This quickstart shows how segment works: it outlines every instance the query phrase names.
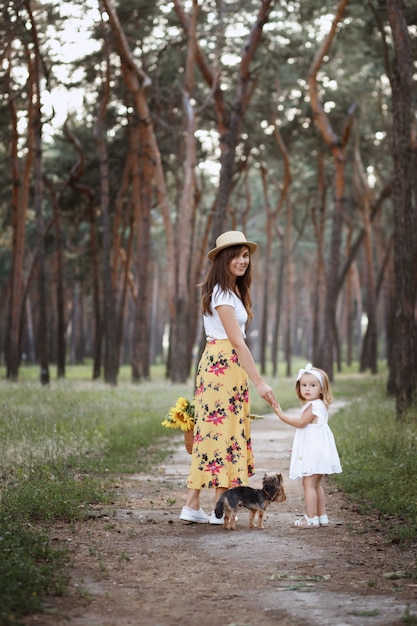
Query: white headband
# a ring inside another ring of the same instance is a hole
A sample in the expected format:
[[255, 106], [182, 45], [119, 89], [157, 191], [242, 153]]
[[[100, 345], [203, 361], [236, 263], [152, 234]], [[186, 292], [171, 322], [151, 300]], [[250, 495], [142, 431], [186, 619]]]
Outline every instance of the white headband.
[[311, 374], [316, 377], [319, 381], [321, 385], [322, 389], [323, 387], [323, 379], [322, 374], [318, 371], [314, 369], [311, 363], [308, 363], [305, 367], [305, 368], [300, 369], [297, 376], [297, 382], [299, 381], [304, 374]]

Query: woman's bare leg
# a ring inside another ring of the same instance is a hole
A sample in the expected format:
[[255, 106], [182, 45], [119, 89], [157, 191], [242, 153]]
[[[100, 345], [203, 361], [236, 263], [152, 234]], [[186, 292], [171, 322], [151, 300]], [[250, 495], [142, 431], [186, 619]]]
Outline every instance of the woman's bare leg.
[[226, 490], [227, 492], [227, 488], [219, 487], [217, 487], [215, 493], [215, 503], [217, 503], [221, 496]]
[[197, 511], [200, 509], [200, 490], [198, 489], [187, 489], [187, 494], [185, 506], [186, 506]]

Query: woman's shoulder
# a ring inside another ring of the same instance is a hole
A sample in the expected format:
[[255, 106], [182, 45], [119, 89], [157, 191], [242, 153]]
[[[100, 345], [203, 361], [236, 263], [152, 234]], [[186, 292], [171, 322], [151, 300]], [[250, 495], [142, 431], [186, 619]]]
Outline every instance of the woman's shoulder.
[[233, 292], [231, 288], [227, 287], [224, 287], [219, 283], [214, 284], [213, 293], [230, 294], [234, 293]]
[[219, 284], [216, 284], [213, 290], [212, 297], [212, 301], [217, 304], [222, 303], [231, 304], [235, 303], [238, 299], [231, 289], [226, 288], [226, 289], [222, 288]]

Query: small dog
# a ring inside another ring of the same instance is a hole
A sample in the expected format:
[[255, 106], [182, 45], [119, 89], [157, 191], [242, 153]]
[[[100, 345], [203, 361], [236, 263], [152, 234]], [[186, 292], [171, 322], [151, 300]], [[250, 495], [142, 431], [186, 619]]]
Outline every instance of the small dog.
[[[286, 496], [283, 485], [283, 479], [282, 474], [275, 474], [269, 475], [265, 474], [263, 480], [262, 489], [257, 489], [247, 486], [241, 486], [230, 489], [223, 493], [216, 505], [215, 510], [215, 515], [219, 519], [224, 515], [224, 528], [228, 530], [235, 530], [236, 526], [235, 521], [239, 506], [247, 508], [250, 512], [249, 527], [264, 529], [263, 522], [263, 516], [269, 504], [274, 501], [283, 502], [286, 500]], [[256, 525], [254, 519], [258, 513], [258, 524]]]

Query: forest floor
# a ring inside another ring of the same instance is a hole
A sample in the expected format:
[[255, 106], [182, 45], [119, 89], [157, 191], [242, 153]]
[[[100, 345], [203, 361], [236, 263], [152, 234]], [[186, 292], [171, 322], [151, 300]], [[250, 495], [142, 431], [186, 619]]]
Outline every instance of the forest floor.
[[[397, 626], [417, 623], [417, 580], [410, 575], [416, 567], [416, 545], [405, 551], [387, 538], [377, 517], [361, 515], [345, 497], [325, 484], [330, 524], [327, 528], [300, 530], [292, 527], [293, 520], [304, 512], [301, 482], [286, 479], [294, 430], [269, 414], [251, 426], [257, 472], [249, 484], [259, 488], [265, 472], [283, 473], [287, 500], [283, 503], [272, 503], [264, 519], [265, 530], [248, 530], [248, 511], [240, 509], [236, 531], [225, 531], [222, 526], [183, 523], [178, 517], [186, 495], [185, 484], [190, 458], [181, 442], [166, 463], [151, 473], [120, 477], [117, 486], [119, 500], [111, 507], [97, 507], [88, 522], [55, 526], [50, 537], [58, 544], [65, 543], [71, 556], [69, 567], [70, 584], [67, 596], [47, 598], [44, 613], [26, 618], [24, 626], [121, 626], [134, 625], [157, 626], [273, 626]], [[206, 491], [202, 493], [202, 507], [210, 514], [213, 492]]]

